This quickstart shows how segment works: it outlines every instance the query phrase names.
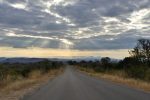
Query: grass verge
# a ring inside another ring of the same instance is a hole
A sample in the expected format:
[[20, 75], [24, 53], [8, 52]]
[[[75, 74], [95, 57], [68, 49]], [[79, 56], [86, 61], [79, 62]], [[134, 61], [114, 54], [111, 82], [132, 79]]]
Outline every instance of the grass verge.
[[51, 79], [52, 79], [63, 72], [63, 68], [59, 68], [61, 69], [57, 69], [51, 70], [47, 73], [43, 75], [40, 70], [37, 70], [30, 73], [28, 78], [24, 79], [21, 79], [11, 82], [8, 83], [8, 81], [5, 85], [1, 86], [0, 91], [0, 100], [18, 100], [23, 97], [26, 93], [34, 91], [34, 90], [39, 88], [39, 87], [47, 82]]
[[135, 88], [146, 92], [150, 92], [150, 83], [145, 81], [140, 80], [131, 78], [125, 76], [123, 72], [115, 71], [114, 73], [113, 71], [111, 72], [99, 73], [101, 72], [95, 72], [94, 70], [90, 69], [79, 68], [81, 72], [88, 74], [88, 75], [103, 79], [109, 80], [116, 83], [127, 85], [127, 86]]

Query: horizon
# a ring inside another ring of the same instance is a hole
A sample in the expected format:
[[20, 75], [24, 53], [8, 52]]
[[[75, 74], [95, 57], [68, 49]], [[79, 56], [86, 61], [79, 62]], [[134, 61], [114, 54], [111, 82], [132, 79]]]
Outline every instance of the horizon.
[[0, 48], [0, 57], [9, 57], [7, 58], [12, 57], [10, 58], [15, 57], [13, 58], [19, 57], [36, 58], [66, 58], [83, 57], [108, 57], [116, 59], [122, 59], [129, 56], [128, 50], [105, 50], [93, 51], [89, 51], [83, 50], [85, 51], [75, 50], [69, 50], [59, 49], [39, 48], [25, 48], [27, 49], [22, 48], [18, 48], [4, 47], [5, 48]]

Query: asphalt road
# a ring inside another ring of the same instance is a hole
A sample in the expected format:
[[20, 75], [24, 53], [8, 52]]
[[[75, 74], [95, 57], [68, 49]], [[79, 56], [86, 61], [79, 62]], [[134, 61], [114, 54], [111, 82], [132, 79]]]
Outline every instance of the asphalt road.
[[25, 100], [150, 100], [150, 93], [147, 93], [139, 90], [133, 89], [129, 87], [123, 85], [115, 84], [115, 83], [104, 80], [97, 79], [83, 74], [76, 71], [71, 67], [67, 67], [64, 73], [55, 79], [51, 81], [49, 81], [46, 85], [42, 87], [34, 93], [29, 95], [27, 95], [22, 99]]

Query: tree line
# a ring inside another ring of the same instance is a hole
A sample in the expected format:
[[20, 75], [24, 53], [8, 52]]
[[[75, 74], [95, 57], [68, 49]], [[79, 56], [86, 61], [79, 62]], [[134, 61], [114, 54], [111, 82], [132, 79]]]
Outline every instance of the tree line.
[[126, 77], [129, 77], [142, 80], [149, 81], [150, 81], [150, 39], [140, 39], [137, 41], [137, 45], [131, 50], [129, 50], [129, 52], [130, 56], [125, 58], [122, 60], [118, 61], [114, 61], [112, 60], [108, 57], [101, 58], [101, 60], [99, 61], [80, 61], [82, 62], [69, 61], [69, 64], [75, 65], [85, 69], [91, 69], [97, 72], [105, 73], [106, 72], [120, 71], [124, 73], [125, 73]]

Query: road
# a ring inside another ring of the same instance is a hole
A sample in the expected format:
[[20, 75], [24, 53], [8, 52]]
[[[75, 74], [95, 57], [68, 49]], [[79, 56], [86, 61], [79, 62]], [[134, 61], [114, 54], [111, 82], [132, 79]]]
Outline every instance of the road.
[[49, 81], [46, 85], [42, 87], [34, 93], [29, 95], [27, 95], [22, 99], [25, 100], [150, 100], [150, 93], [143, 92], [139, 90], [133, 89], [129, 87], [122, 85], [116, 84], [112, 82], [101, 79], [97, 79], [81, 73], [79, 72], [78, 72], [71, 67], [67, 67], [64, 73], [53, 80]]

